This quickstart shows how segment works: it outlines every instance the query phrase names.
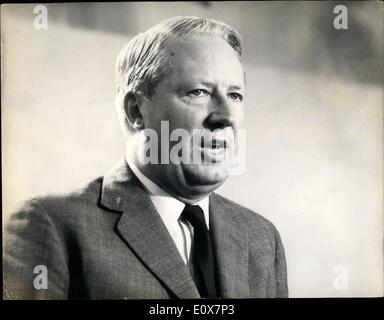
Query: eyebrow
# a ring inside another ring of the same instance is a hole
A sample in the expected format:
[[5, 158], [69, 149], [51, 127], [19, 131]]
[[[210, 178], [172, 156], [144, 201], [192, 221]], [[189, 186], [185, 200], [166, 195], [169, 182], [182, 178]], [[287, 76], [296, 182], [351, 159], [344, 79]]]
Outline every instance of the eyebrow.
[[[213, 83], [205, 81], [201, 81], [197, 80], [196, 83], [199, 83], [203, 85], [208, 87], [212, 87], [215, 86], [215, 83]], [[230, 85], [229, 88], [229, 90], [244, 90], [245, 88], [245, 84], [244, 86], [234, 85]]]

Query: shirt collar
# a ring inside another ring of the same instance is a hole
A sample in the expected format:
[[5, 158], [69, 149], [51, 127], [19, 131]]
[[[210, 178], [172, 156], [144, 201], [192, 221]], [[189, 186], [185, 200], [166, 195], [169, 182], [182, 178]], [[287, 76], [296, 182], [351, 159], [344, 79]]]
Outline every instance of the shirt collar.
[[[161, 217], [165, 221], [170, 221], [177, 222], [186, 204], [172, 196], [164, 190], [142, 173], [132, 161], [130, 161], [129, 157], [126, 157], [126, 160], [129, 166], [135, 175], [142, 184], [149, 195], [157, 211]], [[198, 205], [203, 211], [206, 224], [209, 229], [209, 197], [207, 196], [192, 205]]]

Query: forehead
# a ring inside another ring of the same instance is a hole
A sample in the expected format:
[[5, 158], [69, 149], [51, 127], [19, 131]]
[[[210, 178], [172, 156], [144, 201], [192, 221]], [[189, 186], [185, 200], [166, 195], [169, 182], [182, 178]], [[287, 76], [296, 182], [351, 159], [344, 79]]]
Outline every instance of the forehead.
[[242, 66], [237, 54], [231, 46], [222, 38], [209, 36], [201, 36], [190, 38], [172, 38], [167, 40], [164, 47], [169, 63], [169, 75], [171, 78], [177, 78], [177, 81], [182, 81], [186, 79], [191, 80], [207, 80], [227, 82], [233, 85], [244, 85], [244, 75]]

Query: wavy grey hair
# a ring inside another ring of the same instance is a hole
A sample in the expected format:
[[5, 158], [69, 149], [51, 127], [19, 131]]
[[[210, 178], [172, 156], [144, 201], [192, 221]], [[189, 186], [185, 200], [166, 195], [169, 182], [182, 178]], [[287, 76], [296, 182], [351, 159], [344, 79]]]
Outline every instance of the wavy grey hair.
[[163, 50], [165, 41], [170, 38], [179, 37], [194, 37], [200, 35], [217, 36], [225, 40], [234, 50], [240, 59], [242, 52], [241, 36], [235, 29], [226, 23], [203, 17], [181, 16], [164, 20], [146, 31], [135, 36], [120, 52], [117, 58], [116, 65], [116, 83], [117, 87], [116, 106], [119, 118], [123, 127], [126, 128], [124, 108], [124, 102], [125, 96], [129, 93], [138, 94], [146, 98], [150, 98], [156, 85], [161, 79], [168, 66], [168, 60]]

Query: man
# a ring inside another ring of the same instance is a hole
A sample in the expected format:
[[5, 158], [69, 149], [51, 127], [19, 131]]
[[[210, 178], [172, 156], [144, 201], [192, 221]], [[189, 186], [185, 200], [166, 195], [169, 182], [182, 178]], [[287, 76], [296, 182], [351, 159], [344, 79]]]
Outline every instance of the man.
[[[279, 234], [273, 224], [257, 214], [212, 192], [227, 179], [230, 169], [223, 156], [235, 148], [235, 139], [227, 139], [229, 135], [235, 136], [242, 119], [245, 88], [244, 72], [240, 60], [242, 48], [239, 34], [231, 26], [210, 19], [193, 17], [177, 17], [164, 21], [132, 39], [119, 55], [117, 63], [117, 91], [116, 106], [127, 140], [127, 150], [125, 158], [116, 168], [77, 191], [66, 195], [52, 195], [28, 201], [13, 215], [7, 227], [4, 246], [4, 298], [11, 299], [105, 299], [287, 297], [286, 262]], [[181, 128], [186, 134], [176, 155], [172, 151], [179, 142], [164, 135], [164, 123], [171, 134]], [[162, 139], [158, 147], [149, 136], [150, 131]], [[196, 151], [204, 161], [188, 161]], [[204, 139], [194, 139], [197, 131], [205, 131]], [[153, 152], [155, 157], [158, 161], [148, 161], [148, 151]]]

